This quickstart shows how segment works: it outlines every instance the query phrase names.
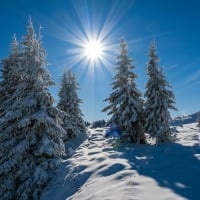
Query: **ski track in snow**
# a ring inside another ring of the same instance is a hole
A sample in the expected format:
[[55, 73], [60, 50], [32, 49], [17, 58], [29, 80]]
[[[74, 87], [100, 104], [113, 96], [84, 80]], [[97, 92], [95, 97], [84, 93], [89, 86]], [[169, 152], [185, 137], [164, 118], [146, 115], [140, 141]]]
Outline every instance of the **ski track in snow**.
[[43, 193], [41, 199], [44, 200], [80, 200], [117, 200], [147, 200], [151, 199], [156, 200], [181, 200], [185, 199], [198, 200], [199, 192], [200, 166], [200, 135], [195, 124], [190, 124], [178, 128], [177, 139], [176, 143], [163, 144], [159, 146], [153, 145], [133, 145], [129, 144], [117, 145], [112, 146], [108, 139], [104, 138], [105, 129], [99, 129], [89, 130], [88, 137], [76, 150], [72, 157], [63, 161], [63, 164], [51, 181]]

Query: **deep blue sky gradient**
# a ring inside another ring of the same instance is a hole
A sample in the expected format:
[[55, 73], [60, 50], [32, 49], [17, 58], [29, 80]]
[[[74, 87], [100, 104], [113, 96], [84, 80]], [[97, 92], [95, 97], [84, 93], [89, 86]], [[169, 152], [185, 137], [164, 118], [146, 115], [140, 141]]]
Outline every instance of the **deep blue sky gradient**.
[[[113, 70], [120, 37], [124, 36], [128, 43], [129, 47], [129, 54], [134, 60], [136, 67], [135, 71], [138, 75], [137, 84], [140, 90], [144, 93], [144, 88], [147, 78], [145, 71], [146, 63], [148, 59], [148, 49], [152, 40], [156, 41], [158, 55], [160, 59], [160, 64], [163, 68], [168, 80], [171, 84], [176, 97], [178, 112], [172, 112], [172, 115], [188, 114], [200, 110], [200, 95], [199, 91], [200, 83], [200, 1], [196, 0], [128, 0], [121, 1], [115, 0], [90, 0], [86, 1], [74, 0], [8, 0], [1, 2], [0, 11], [1, 15], [0, 20], [0, 59], [5, 58], [9, 53], [9, 49], [13, 34], [16, 33], [19, 40], [26, 32], [28, 17], [31, 16], [36, 32], [41, 24], [43, 28], [43, 44], [47, 52], [48, 69], [56, 83], [56, 87], [50, 88], [57, 102], [57, 96], [59, 85], [59, 79], [65, 67], [70, 67], [75, 74], [80, 85], [79, 96], [85, 101], [81, 106], [86, 120], [92, 121], [99, 119], [107, 118], [106, 114], [100, 111], [107, 105], [103, 100], [108, 96], [111, 91], [111, 85], [113, 74]], [[71, 52], [78, 45], [74, 38], [85, 36], [93, 31], [94, 35], [99, 33], [105, 28], [105, 40], [110, 49], [107, 56], [110, 60], [110, 64], [105, 66], [103, 64], [95, 67], [92, 72], [83, 62], [76, 62]]]

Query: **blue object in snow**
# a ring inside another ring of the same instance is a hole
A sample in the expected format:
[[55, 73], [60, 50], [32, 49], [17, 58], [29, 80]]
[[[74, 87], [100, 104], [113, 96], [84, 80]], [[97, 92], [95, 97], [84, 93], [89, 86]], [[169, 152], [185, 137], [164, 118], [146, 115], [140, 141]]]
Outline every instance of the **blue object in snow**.
[[105, 136], [105, 137], [109, 137], [120, 138], [120, 137], [122, 133], [120, 129], [117, 125], [113, 125], [106, 131]]

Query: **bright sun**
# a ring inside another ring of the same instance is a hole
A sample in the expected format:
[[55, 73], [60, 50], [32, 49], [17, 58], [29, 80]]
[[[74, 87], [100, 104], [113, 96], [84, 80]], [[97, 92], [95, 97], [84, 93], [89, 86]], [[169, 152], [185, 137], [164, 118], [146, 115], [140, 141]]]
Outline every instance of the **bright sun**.
[[103, 45], [97, 40], [91, 40], [87, 42], [86, 43], [84, 46], [84, 53], [85, 55], [89, 60], [96, 61], [100, 59], [101, 59], [103, 52]]

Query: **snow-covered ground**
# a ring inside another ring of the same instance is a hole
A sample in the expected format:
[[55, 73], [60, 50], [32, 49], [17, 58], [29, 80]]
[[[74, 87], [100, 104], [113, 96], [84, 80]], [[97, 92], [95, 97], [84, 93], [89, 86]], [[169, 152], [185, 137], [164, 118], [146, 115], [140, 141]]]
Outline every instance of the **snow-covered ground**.
[[200, 189], [200, 134], [195, 124], [188, 124], [178, 128], [177, 139], [176, 143], [164, 144], [159, 146], [153, 145], [120, 145], [116, 143], [114, 145], [104, 138], [105, 129], [90, 129], [88, 133], [88, 138], [77, 148], [72, 157], [63, 161], [63, 164], [44, 191], [41, 200], [62, 200], [66, 199], [71, 200], [132, 200], [178, 200], [185, 199], [196, 200], [200, 199], [199, 195]]

